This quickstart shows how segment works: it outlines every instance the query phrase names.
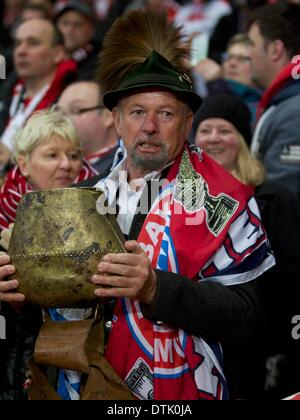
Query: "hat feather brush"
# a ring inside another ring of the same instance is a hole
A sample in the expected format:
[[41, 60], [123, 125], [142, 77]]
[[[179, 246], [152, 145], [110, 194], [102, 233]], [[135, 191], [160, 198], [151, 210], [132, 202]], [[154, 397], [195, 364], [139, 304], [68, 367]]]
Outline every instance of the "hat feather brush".
[[106, 36], [100, 56], [99, 61], [97, 75], [97, 79], [102, 88], [103, 92], [114, 90], [124, 79], [147, 59], [153, 51], [157, 52], [171, 63], [176, 70], [180, 73], [188, 72], [184, 64], [185, 59], [189, 59], [190, 53], [188, 45], [183, 43], [182, 38], [181, 28], [176, 26], [169, 22], [165, 13], [159, 16], [148, 11], [140, 10], [133, 10], [117, 19]]

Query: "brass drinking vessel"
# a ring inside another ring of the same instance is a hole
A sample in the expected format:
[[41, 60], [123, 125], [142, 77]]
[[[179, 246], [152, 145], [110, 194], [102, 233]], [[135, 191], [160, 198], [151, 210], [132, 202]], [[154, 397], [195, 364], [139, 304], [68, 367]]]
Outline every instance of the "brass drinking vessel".
[[97, 298], [94, 292], [97, 286], [88, 281], [97, 271], [97, 266], [104, 256], [109, 253], [124, 253], [124, 238], [113, 214], [100, 215], [96, 209], [96, 202], [102, 192], [84, 188], [67, 188], [60, 189], [31, 192], [22, 197], [17, 211], [17, 215], [8, 251], [13, 264], [16, 268], [16, 273], [11, 277], [18, 279], [20, 283], [18, 292], [23, 293], [28, 301], [41, 307], [82, 307], [89, 306]]

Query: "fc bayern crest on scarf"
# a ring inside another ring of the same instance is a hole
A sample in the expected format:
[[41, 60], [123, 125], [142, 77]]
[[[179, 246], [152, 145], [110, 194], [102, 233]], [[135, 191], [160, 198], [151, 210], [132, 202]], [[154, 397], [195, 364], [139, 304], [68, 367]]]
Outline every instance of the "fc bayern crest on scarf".
[[214, 236], [218, 236], [220, 233], [237, 210], [239, 203], [234, 199], [223, 193], [215, 197], [209, 193], [209, 188], [203, 177], [194, 170], [187, 151], [185, 150], [183, 154], [177, 179], [176, 188], [174, 196], [174, 200], [182, 205], [187, 213], [194, 213], [203, 209], [206, 211], [207, 227]]

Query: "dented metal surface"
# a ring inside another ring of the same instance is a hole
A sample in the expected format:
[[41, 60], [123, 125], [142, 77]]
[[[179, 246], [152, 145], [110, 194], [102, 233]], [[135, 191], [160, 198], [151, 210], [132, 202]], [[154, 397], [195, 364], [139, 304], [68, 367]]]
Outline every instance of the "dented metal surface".
[[17, 216], [10, 243], [8, 252], [17, 271], [13, 277], [18, 279], [20, 283], [19, 292], [24, 294], [29, 302], [42, 307], [68, 307], [89, 306], [96, 298], [94, 291], [96, 287], [89, 280], [96, 270], [98, 264], [107, 253], [118, 252], [126, 252], [123, 246], [124, 239], [114, 215], [99, 215], [96, 210], [96, 203], [101, 193], [95, 190], [80, 188], [61, 189], [33, 192], [27, 194], [22, 198], [17, 211]]

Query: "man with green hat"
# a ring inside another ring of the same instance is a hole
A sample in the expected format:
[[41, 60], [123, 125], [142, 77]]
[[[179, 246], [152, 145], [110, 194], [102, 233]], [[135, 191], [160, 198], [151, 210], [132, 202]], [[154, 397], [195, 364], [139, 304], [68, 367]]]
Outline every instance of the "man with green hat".
[[136, 10], [117, 20], [106, 39], [100, 59], [98, 77], [105, 90], [103, 102], [113, 113], [116, 127], [125, 147], [125, 157], [108, 176], [101, 179], [96, 186], [104, 191], [110, 205], [116, 204], [118, 221], [124, 234], [132, 241], [126, 243], [127, 255], [108, 255], [92, 281], [99, 285], [97, 296], [120, 298], [116, 304], [106, 355], [107, 359], [136, 396], [143, 399], [220, 399], [228, 397], [219, 342], [239, 345], [249, 339], [257, 321], [257, 302], [254, 279], [274, 264], [273, 257], [268, 253], [267, 240], [260, 226], [258, 210], [249, 190], [230, 177], [203, 152], [188, 147], [187, 142], [194, 114], [201, 104], [201, 99], [192, 89], [192, 85], [183, 64], [188, 52], [180, 42], [179, 30], [161, 19]]
[[[88, 184], [102, 190], [111, 209], [106, 208], [105, 202], [99, 202], [98, 211], [110, 211], [114, 207], [119, 225], [128, 240], [125, 244], [126, 254], [109, 254], [104, 257], [91, 281], [98, 286], [95, 292], [98, 297], [114, 299], [114, 308], [105, 357], [136, 398], [149, 400], [224, 399], [231, 397], [224, 370], [222, 347], [234, 349], [224, 362], [227, 369], [234, 370], [233, 357], [251, 338], [260, 316], [255, 279], [274, 264], [252, 192], [236, 180], [199, 149], [187, 145], [194, 114], [201, 104], [201, 100], [193, 90], [184, 65], [190, 51], [182, 44], [180, 30], [170, 24], [164, 16], [159, 17], [140, 11], [132, 11], [117, 20], [107, 35], [100, 58], [98, 76], [105, 93], [102, 101], [113, 113], [116, 129], [122, 141], [123, 159], [117, 160], [110, 172], [101, 175]], [[11, 294], [6, 295], [12, 286], [0, 281], [0, 300], [14, 302]], [[0, 269], [0, 279], [6, 276], [5, 266]], [[66, 389], [70, 385], [66, 376]], [[1, 264], [8, 263], [2, 259]]]

